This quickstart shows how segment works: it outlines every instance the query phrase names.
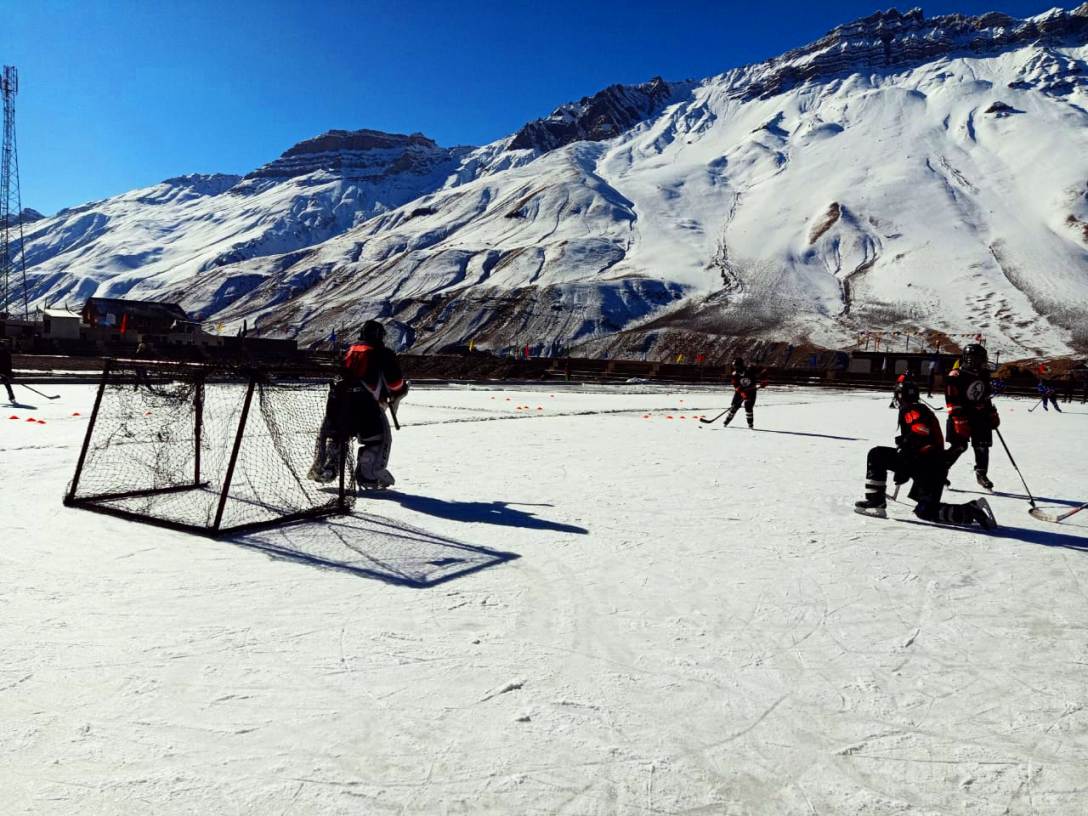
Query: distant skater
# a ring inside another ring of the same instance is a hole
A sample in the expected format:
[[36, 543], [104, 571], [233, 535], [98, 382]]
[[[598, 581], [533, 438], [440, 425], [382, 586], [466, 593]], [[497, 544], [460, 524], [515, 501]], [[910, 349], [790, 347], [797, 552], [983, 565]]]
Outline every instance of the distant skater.
[[734, 394], [731, 406], [722, 426], [728, 426], [742, 405], [745, 410], [747, 422], [749, 429], [754, 429], [754, 407], [757, 395], [757, 391], [760, 386], [758, 379], [759, 374], [754, 367], [749, 367], [742, 358], [738, 357], [735, 361], [731, 375], [731, 382], [734, 389]]
[[9, 401], [12, 404], [16, 403], [16, 398], [12, 388], [13, 378], [13, 368], [11, 348], [11, 340], [4, 338], [0, 340], [0, 380], [6, 389]]
[[1061, 413], [1056, 394], [1056, 389], [1044, 380], [1040, 380], [1036, 388], [1040, 394], [1044, 411], [1049, 411], [1048, 402], [1052, 405], [1057, 412]]

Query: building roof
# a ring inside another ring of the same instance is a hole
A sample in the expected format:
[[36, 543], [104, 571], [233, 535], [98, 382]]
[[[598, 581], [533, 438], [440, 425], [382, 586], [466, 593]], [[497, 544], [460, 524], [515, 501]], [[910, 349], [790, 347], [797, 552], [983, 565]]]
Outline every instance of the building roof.
[[55, 307], [46, 307], [39, 309], [44, 316], [54, 318], [81, 319], [81, 313], [67, 308]]
[[88, 299], [84, 306], [84, 310], [93, 308], [97, 311], [105, 312], [124, 313], [134, 317], [157, 320], [171, 320], [190, 321], [189, 315], [176, 303], [92, 297]]

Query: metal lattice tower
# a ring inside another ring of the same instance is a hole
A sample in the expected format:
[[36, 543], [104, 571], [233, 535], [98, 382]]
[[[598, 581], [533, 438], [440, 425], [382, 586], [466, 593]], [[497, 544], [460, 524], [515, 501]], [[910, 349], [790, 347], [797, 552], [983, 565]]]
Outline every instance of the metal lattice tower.
[[4, 66], [0, 86], [3, 102], [3, 139], [0, 166], [0, 315], [10, 313], [17, 304], [17, 290], [12, 286], [21, 284], [23, 317], [29, 319], [21, 201], [15, 122], [15, 97], [18, 92], [18, 72], [14, 66]]

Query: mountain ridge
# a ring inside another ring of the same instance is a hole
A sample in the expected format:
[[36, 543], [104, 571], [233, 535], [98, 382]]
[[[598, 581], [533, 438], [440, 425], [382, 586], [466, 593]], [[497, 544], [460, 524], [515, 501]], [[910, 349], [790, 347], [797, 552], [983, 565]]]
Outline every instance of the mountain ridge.
[[[304, 140], [249, 174], [182, 177], [37, 221], [28, 242], [33, 301], [98, 294], [177, 297], [200, 316], [230, 325], [242, 321], [309, 341], [370, 316], [384, 317], [402, 344], [425, 350], [473, 340], [491, 348], [604, 348], [622, 335], [626, 353], [663, 357], [667, 325], [709, 345], [729, 337], [799, 339], [842, 347], [863, 331], [989, 332], [995, 345], [1024, 353], [1067, 352], [1087, 334], [1067, 307], [1088, 294], [1088, 147], [1082, 134], [1088, 118], [1088, 9], [1088, 4], [1019, 21], [1001, 14], [926, 18], [917, 10], [880, 12], [834, 28], [825, 37], [770, 60], [702, 80], [614, 86], [565, 105], [486, 146], [444, 148], [422, 134], [335, 130]], [[956, 289], [931, 270], [948, 263]]]

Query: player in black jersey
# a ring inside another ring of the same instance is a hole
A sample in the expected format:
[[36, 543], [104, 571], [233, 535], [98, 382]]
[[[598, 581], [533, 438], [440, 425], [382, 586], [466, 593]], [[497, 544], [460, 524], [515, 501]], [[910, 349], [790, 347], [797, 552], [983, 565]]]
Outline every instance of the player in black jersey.
[[988, 474], [990, 448], [993, 443], [993, 431], [1000, 425], [1000, 417], [992, 401], [993, 392], [986, 349], [977, 343], [968, 345], [963, 351], [959, 367], [950, 372], [946, 385], [946, 402], [948, 414], [946, 433], [948, 438], [947, 465], [949, 470], [970, 445], [974, 448], [976, 477], [979, 484], [987, 490], [994, 488]]
[[761, 385], [758, 380], [762, 372], [758, 371], [753, 367], [747, 366], [742, 358], [738, 357], [735, 361], [731, 375], [731, 382], [734, 389], [733, 401], [723, 424], [728, 426], [743, 403], [745, 411], [748, 427], [754, 429], [754, 407], [758, 389]]

